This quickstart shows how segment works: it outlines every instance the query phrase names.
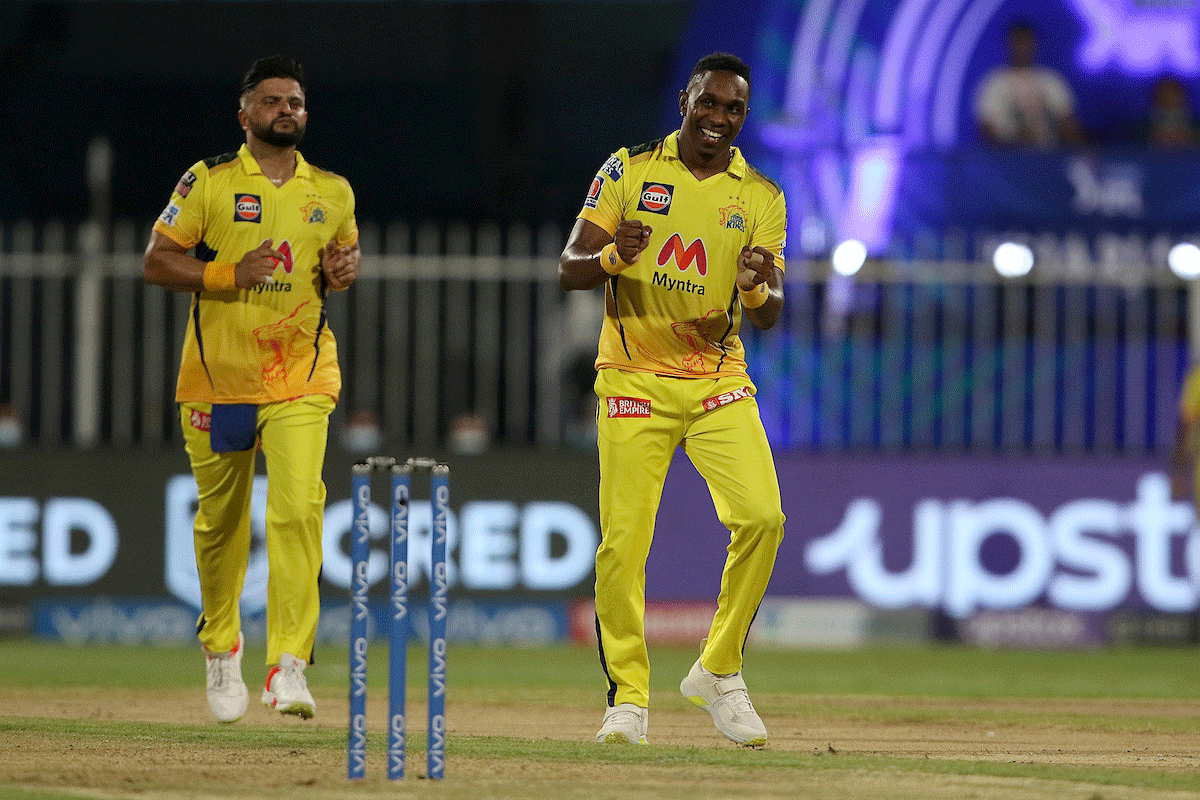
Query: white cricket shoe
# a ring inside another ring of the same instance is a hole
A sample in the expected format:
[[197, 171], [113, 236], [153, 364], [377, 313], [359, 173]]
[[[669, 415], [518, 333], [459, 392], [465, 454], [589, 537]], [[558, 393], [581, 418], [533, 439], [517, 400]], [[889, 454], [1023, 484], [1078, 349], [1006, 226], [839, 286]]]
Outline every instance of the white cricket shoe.
[[296, 715], [306, 719], [313, 717], [315, 709], [315, 701], [307, 687], [304, 670], [308, 663], [285, 652], [281, 657], [279, 665], [271, 667], [268, 673], [262, 699], [263, 704], [284, 714]]
[[612, 744], [648, 744], [646, 736], [648, 725], [648, 709], [639, 707], [630, 703], [622, 703], [606, 709], [602, 726], [596, 736], [596, 742]]
[[718, 731], [733, 742], [750, 747], [761, 747], [767, 743], [767, 731], [751, 702], [740, 671], [726, 676], [716, 675], [703, 668], [698, 658], [689, 673], [680, 684], [681, 694], [692, 703], [710, 714]]
[[206, 661], [206, 690], [209, 707], [219, 722], [226, 723], [236, 722], [245, 714], [248, 704], [248, 691], [241, 674], [241, 664], [243, 652], [244, 640], [240, 630], [234, 648], [225, 653], [212, 653], [202, 646]]

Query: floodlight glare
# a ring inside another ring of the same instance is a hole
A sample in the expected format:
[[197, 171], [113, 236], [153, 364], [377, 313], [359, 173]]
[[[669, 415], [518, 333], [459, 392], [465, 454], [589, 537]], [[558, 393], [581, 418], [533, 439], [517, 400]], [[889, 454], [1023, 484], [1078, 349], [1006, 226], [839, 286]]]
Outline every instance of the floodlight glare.
[[866, 246], [858, 240], [846, 240], [837, 245], [833, 252], [831, 257], [833, 269], [840, 274], [846, 276], [852, 276], [858, 272], [864, 264], [867, 256]]
[[993, 256], [993, 265], [999, 275], [1006, 278], [1017, 278], [1028, 274], [1032, 269], [1034, 262], [1034, 255], [1028, 246], [1013, 242], [1004, 242], [997, 247]]
[[1200, 276], [1200, 247], [1191, 243], [1180, 243], [1171, 248], [1168, 255], [1168, 265], [1172, 272], [1178, 277], [1185, 280], [1190, 280]]

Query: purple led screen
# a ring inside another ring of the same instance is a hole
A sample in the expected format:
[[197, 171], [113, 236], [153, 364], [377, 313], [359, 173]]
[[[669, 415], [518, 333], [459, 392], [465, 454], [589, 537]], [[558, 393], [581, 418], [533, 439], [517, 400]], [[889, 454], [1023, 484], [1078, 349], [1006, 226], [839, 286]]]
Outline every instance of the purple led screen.
[[[940, 609], [959, 618], [986, 609], [1020, 608], [1034, 603], [1081, 612], [1102, 612], [1118, 608], [1184, 612], [1198, 606], [1194, 576], [1200, 573], [1200, 541], [1190, 504], [1172, 501], [1161, 463], [1144, 460], [1027, 459], [927, 457], [779, 456], [776, 462], [788, 525], [767, 595], [857, 598], [879, 607]], [[715, 598], [729, 534], [716, 518], [706, 486], [684, 455], [678, 453], [667, 479], [647, 572], [647, 598], [661, 600]]]
[[[1114, 230], [1144, 236], [1191, 236], [1198, 221], [1188, 186], [1177, 203], [1176, 178], [1189, 172], [1161, 170], [1148, 132], [1155, 82], [1167, 75], [1180, 80], [1194, 103], [1200, 89], [1200, 1], [1140, 2], [1133, 0], [961, 0], [892, 2], [756, 0], [738, 5], [738, 14], [751, 24], [712, 30], [711, 21], [729, 14], [730, 0], [700, 0], [692, 10], [690, 26], [681, 43], [666, 99], [684, 83], [697, 58], [716, 48], [745, 55], [753, 71], [753, 104], [739, 144], [751, 161], [783, 186], [789, 201], [789, 256], [827, 257], [838, 242], [857, 238], [874, 256], [959, 259], [991, 258], [977, 241], [1000, 229], [1011, 235]], [[1010, 181], [1007, 170], [1033, 152], [1003, 153], [982, 140], [975, 111], [976, 95], [986, 75], [1008, 60], [1008, 27], [1015, 19], [1031, 22], [1037, 34], [1036, 63], [1060, 73], [1073, 98], [1073, 109], [1087, 140], [1086, 149], [1043, 152]], [[677, 125], [672, 102], [662, 103], [662, 126]]]

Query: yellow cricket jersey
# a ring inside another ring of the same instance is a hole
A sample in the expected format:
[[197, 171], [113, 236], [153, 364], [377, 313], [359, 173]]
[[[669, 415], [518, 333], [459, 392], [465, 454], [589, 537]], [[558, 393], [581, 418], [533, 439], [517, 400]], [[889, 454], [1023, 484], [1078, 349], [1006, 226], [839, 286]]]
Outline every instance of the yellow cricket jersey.
[[1200, 365], [1194, 365], [1189, 370], [1185, 377], [1180, 394], [1179, 414], [1181, 419], [1190, 424], [1192, 440], [1187, 443], [1192, 453], [1200, 453], [1200, 408]]
[[738, 335], [743, 312], [736, 291], [737, 260], [744, 246], [761, 246], [775, 254], [775, 264], [782, 269], [787, 217], [784, 196], [779, 187], [748, 163], [736, 147], [727, 170], [700, 182], [679, 159], [677, 131], [662, 140], [616, 152], [595, 176], [580, 216], [612, 234], [622, 219], [638, 219], [653, 229], [649, 244], [637, 263], [607, 281], [605, 313], [596, 366], [682, 377], [709, 377], [746, 373], [745, 351]]
[[183, 350], [175, 400], [226, 403], [268, 403], [313, 394], [325, 394], [337, 399], [341, 383], [334, 336], [327, 326], [323, 305], [326, 289], [319, 262], [321, 249], [333, 238], [339, 245], [350, 246], [358, 239], [353, 192], [345, 178], [309, 165], [297, 151], [295, 176], [279, 188], [264, 176], [245, 144], [236, 152], [198, 162], [182, 176], [153, 230], [190, 249], [203, 261], [236, 262], [268, 238], [285, 259], [275, 269], [273, 282], [250, 290], [202, 291], [194, 294]]

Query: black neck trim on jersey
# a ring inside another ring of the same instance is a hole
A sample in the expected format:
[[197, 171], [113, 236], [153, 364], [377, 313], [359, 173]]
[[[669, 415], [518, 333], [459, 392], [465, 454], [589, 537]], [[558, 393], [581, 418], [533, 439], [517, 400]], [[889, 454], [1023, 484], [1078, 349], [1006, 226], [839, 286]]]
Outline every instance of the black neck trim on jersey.
[[654, 151], [662, 145], [666, 137], [662, 137], [653, 141], [633, 146], [628, 148], [628, 154], [630, 158], [648, 152]]
[[203, 162], [207, 168], [211, 169], [217, 166], [234, 160], [238, 158], [238, 152], [229, 152], [203, 160]]

